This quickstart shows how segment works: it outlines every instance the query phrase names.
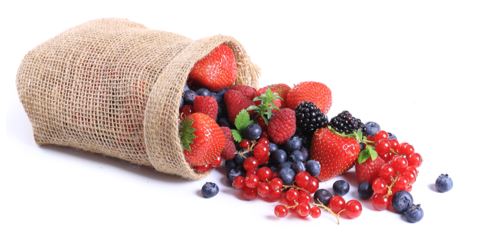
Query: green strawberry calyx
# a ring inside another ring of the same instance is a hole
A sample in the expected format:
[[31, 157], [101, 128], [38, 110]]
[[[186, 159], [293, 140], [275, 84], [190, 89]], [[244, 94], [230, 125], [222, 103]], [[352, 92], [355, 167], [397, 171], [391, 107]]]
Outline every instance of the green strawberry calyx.
[[181, 142], [183, 149], [189, 151], [191, 150], [191, 145], [196, 137], [194, 133], [195, 132], [195, 128], [193, 126], [193, 120], [188, 118], [187, 118], [182, 121], [181, 121], [179, 130], [180, 134]]
[[251, 124], [254, 122], [250, 119], [250, 116], [247, 110], [246, 109], [242, 109], [237, 115], [235, 119], [234, 124], [236, 129], [232, 129], [232, 135], [234, 139], [236, 142], [240, 142], [242, 139], [241, 132], [245, 129]]
[[249, 106], [247, 109], [248, 111], [252, 110], [257, 112], [263, 119], [266, 125], [272, 116], [273, 114], [272, 110], [277, 110], [279, 109], [277, 105], [275, 105], [274, 101], [278, 99], [282, 100], [278, 93], [272, 91], [269, 86], [264, 93], [259, 96], [255, 97], [253, 100], [254, 102], [259, 101], [261, 102], [258, 106], [256, 105]]

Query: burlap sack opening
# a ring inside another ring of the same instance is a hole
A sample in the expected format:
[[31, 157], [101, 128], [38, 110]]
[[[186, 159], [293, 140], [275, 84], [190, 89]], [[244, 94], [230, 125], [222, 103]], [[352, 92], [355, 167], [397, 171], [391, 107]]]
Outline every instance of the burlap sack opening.
[[181, 176], [190, 179], [197, 179], [207, 175], [194, 172], [184, 158], [178, 134], [179, 115], [178, 110], [183, 91], [188, 75], [194, 64], [220, 44], [225, 43], [233, 49], [237, 60], [238, 72], [236, 84], [244, 84], [256, 87], [258, 70], [250, 61], [241, 45], [233, 38], [220, 35], [194, 41], [180, 35], [148, 29], [142, 25], [121, 19], [103, 19], [88, 22], [73, 28], [42, 44], [28, 53], [22, 62], [17, 75], [17, 88], [22, 103], [32, 124], [35, 140], [39, 145], [51, 144], [71, 147], [119, 158], [137, 164], [152, 166], [158, 171]]

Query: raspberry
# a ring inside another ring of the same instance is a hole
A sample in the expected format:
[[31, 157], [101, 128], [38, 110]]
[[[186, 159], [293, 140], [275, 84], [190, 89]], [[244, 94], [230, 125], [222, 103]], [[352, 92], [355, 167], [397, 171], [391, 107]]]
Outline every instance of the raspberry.
[[284, 108], [279, 111], [275, 112], [270, 121], [268, 125], [268, 129], [267, 130], [269, 137], [274, 143], [278, 144], [282, 144], [286, 142], [290, 138], [293, 136], [296, 130], [296, 122], [295, 113], [292, 109]]
[[218, 106], [217, 102], [214, 97], [208, 96], [198, 96], [194, 98], [193, 107], [193, 112], [198, 112], [203, 113], [209, 116], [213, 119], [216, 120], [218, 112]]

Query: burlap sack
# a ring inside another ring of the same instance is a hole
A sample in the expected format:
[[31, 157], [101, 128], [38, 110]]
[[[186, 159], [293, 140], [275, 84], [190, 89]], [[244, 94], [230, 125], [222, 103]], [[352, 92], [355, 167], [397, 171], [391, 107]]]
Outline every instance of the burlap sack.
[[238, 67], [237, 84], [256, 86], [258, 74], [256, 68], [250, 61], [243, 48], [235, 39], [225, 36], [217, 36], [195, 41], [173, 33], [157, 31], [146, 28], [142, 25], [121, 19], [104, 19], [89, 22], [71, 29], [37, 47], [26, 55], [19, 69], [17, 77], [17, 88], [22, 103], [33, 126], [35, 141], [39, 144], [52, 144], [71, 147], [115, 157], [137, 164], [152, 166], [159, 172], [179, 175], [189, 179], [198, 179], [204, 175], [194, 172], [184, 158], [178, 132], [179, 115], [178, 110], [183, 91], [189, 72], [195, 63], [220, 44], [224, 43], [230, 46], [234, 51]]

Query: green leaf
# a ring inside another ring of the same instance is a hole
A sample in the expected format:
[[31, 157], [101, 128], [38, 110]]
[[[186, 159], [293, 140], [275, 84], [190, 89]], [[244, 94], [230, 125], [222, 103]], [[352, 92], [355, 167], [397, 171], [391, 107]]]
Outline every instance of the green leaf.
[[367, 148], [369, 148], [370, 157], [372, 160], [373, 161], [378, 157], [378, 153], [376, 151], [373, 147], [374, 146], [367, 145]]
[[234, 122], [236, 129], [237, 129], [241, 131], [247, 127], [253, 122], [250, 118], [250, 116], [247, 110], [243, 109], [237, 115], [235, 119], [235, 124]]
[[258, 106], [254, 105], [252, 105], [248, 107], [245, 109], [248, 111], [258, 111]]
[[361, 151], [359, 155], [357, 160], [359, 164], [361, 164], [365, 162], [370, 156], [370, 155], [367, 149], [363, 149], [365, 150]]
[[240, 142], [242, 139], [242, 137], [239, 131], [235, 129], [233, 129], [231, 130], [233, 138], [235, 142]]
[[195, 132], [195, 128], [193, 128], [193, 120], [187, 118], [180, 123], [180, 129], [179, 129], [182, 146], [184, 149], [190, 151], [190, 146], [193, 142], [196, 137], [194, 133]]

